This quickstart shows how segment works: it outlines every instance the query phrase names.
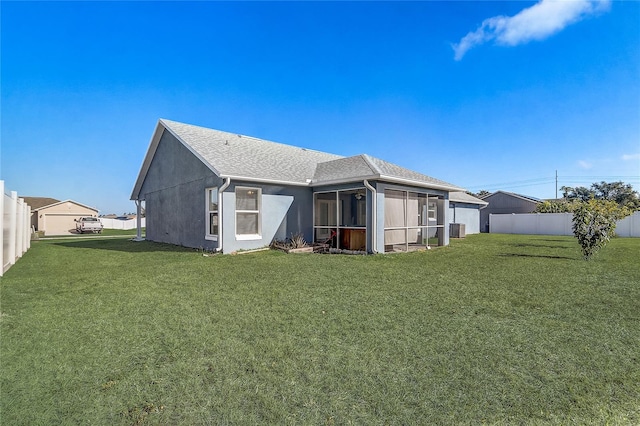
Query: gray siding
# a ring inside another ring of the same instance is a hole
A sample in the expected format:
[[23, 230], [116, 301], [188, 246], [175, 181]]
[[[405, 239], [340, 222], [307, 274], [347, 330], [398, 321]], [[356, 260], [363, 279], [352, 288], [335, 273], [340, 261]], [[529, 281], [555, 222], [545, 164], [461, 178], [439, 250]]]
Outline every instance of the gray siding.
[[145, 200], [146, 216], [146, 240], [168, 243], [189, 247], [213, 249], [217, 247], [217, 242], [205, 240], [205, 188], [221, 185], [222, 181], [217, 176], [166, 130], [161, 139], [140, 192], [140, 198]]
[[537, 202], [527, 200], [519, 197], [504, 193], [498, 192], [484, 198], [482, 199], [489, 203], [486, 207], [480, 210], [480, 226], [481, 232], [489, 232], [489, 214], [495, 214], [524, 213], [530, 213], [536, 210]]

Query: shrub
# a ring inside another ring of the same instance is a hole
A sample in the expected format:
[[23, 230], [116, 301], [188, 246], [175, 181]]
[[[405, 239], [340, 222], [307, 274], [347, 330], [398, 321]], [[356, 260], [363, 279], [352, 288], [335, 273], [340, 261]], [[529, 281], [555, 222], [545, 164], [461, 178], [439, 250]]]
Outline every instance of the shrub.
[[613, 201], [607, 201], [591, 199], [589, 201], [576, 204], [573, 213], [573, 232], [581, 247], [585, 260], [589, 260], [594, 255], [602, 248], [603, 248], [614, 234], [616, 225], [616, 221], [626, 216], [631, 213], [628, 208], [621, 208]]

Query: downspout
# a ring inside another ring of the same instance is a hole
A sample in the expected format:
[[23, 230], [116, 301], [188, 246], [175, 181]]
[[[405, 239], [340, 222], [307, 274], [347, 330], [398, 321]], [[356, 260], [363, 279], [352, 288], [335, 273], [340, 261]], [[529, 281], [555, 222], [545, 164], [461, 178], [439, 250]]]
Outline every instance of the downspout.
[[215, 251], [222, 252], [223, 248], [223, 212], [224, 214], [223, 205], [223, 196], [222, 198], [223, 191], [227, 189], [231, 182], [231, 178], [225, 178], [225, 181], [218, 191], [218, 213], [219, 211], [218, 220], [219, 230], [218, 241], [218, 245]]
[[145, 240], [141, 237], [141, 205], [142, 201], [138, 199], [136, 201], [135, 199], [136, 209], [136, 216], [137, 234], [134, 240], [135, 241], [141, 241]]
[[377, 244], [376, 246], [377, 238], [377, 193], [375, 188], [369, 184], [368, 180], [365, 179], [363, 183], [368, 190], [372, 192], [372, 233], [371, 237], [372, 245], [372, 252], [377, 254]]

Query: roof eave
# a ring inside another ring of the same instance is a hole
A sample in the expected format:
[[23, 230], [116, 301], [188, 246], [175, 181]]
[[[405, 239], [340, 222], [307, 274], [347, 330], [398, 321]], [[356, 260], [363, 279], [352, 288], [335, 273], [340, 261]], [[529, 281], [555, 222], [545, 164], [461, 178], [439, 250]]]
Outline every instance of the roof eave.
[[288, 181], [284, 180], [279, 180], [264, 178], [249, 177], [245, 176], [235, 175], [221, 174], [220, 177], [223, 178], [228, 178], [235, 182], [236, 180], [243, 181], [277, 185], [300, 186], [306, 187], [310, 185], [309, 183], [305, 182]]
[[220, 174], [213, 166], [200, 155], [161, 119], [160, 119], [157, 124], [144, 159], [135, 185], [131, 195], [130, 200], [139, 200], [141, 190], [153, 158], [157, 149], [164, 130], [166, 130], [172, 135], [187, 149], [203, 163], [207, 167], [214, 173], [220, 177]]
[[380, 179], [391, 182], [404, 184], [413, 186], [417, 186], [425, 188], [437, 189], [451, 192], [452, 191], [465, 191], [465, 189], [448, 184], [443, 184], [426, 182], [408, 179], [401, 178], [390, 176], [380, 175]]
[[343, 184], [362, 181], [365, 180], [377, 180], [384, 181], [412, 186], [449, 191], [464, 191], [464, 189], [451, 185], [445, 185], [436, 183], [432, 183], [408, 179], [405, 179], [396, 177], [377, 174], [375, 175], [366, 175], [332, 180], [328, 181], [312, 182], [310, 186], [315, 187], [329, 185]]
[[70, 199], [66, 199], [68, 200], [65, 200], [54, 203], [44, 206], [40, 207], [36, 209], [32, 209], [32, 212], [38, 211], [44, 209], [63, 204], [63, 203], [70, 202], [85, 208], [99, 212], [99, 209], [86, 205]]
[[380, 179], [380, 175], [362, 175], [364, 176], [359, 176], [329, 180], [317, 181], [312, 181], [310, 184], [311, 187], [316, 187], [330, 185], [346, 184], [347, 183], [360, 182], [364, 180], [373, 180]]

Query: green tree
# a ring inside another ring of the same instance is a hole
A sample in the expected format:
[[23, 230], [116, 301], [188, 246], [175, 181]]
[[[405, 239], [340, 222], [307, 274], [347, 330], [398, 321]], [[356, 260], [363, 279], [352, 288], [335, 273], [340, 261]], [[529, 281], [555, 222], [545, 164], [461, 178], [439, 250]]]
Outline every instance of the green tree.
[[637, 191], [634, 191], [631, 184], [625, 184], [623, 181], [609, 182], [602, 181], [598, 183], [593, 183], [590, 188], [582, 187], [574, 187], [562, 186], [561, 189], [565, 200], [570, 201], [581, 201], [585, 202], [591, 199], [611, 201], [615, 202], [621, 207], [626, 207], [632, 210], [640, 210], [640, 197]]
[[621, 181], [608, 183], [602, 180], [601, 182], [592, 184], [591, 189], [594, 193], [594, 199], [615, 201], [619, 206], [628, 208], [634, 210], [640, 209], [640, 198], [637, 191], [634, 191], [631, 184], [625, 184]]
[[610, 239], [614, 234], [616, 225], [616, 221], [630, 214], [631, 210], [625, 207], [620, 207], [615, 201], [590, 199], [589, 201], [577, 203], [573, 212], [573, 232], [580, 245], [585, 259], [588, 260], [607, 244]]
[[478, 198], [482, 198], [483, 197], [491, 194], [491, 192], [485, 190], [481, 190], [477, 193], [475, 193], [468, 191], [467, 190], [467, 194], [471, 195]]
[[575, 202], [570, 202], [562, 200], [561, 201], [551, 200], [547, 200], [540, 203], [536, 206], [535, 213], [558, 213], [573, 212], [577, 203]]
[[560, 188], [563, 193], [563, 198], [569, 201], [587, 201], [591, 199], [595, 198], [595, 194], [589, 189], [585, 187], [573, 187], [563, 186]]

